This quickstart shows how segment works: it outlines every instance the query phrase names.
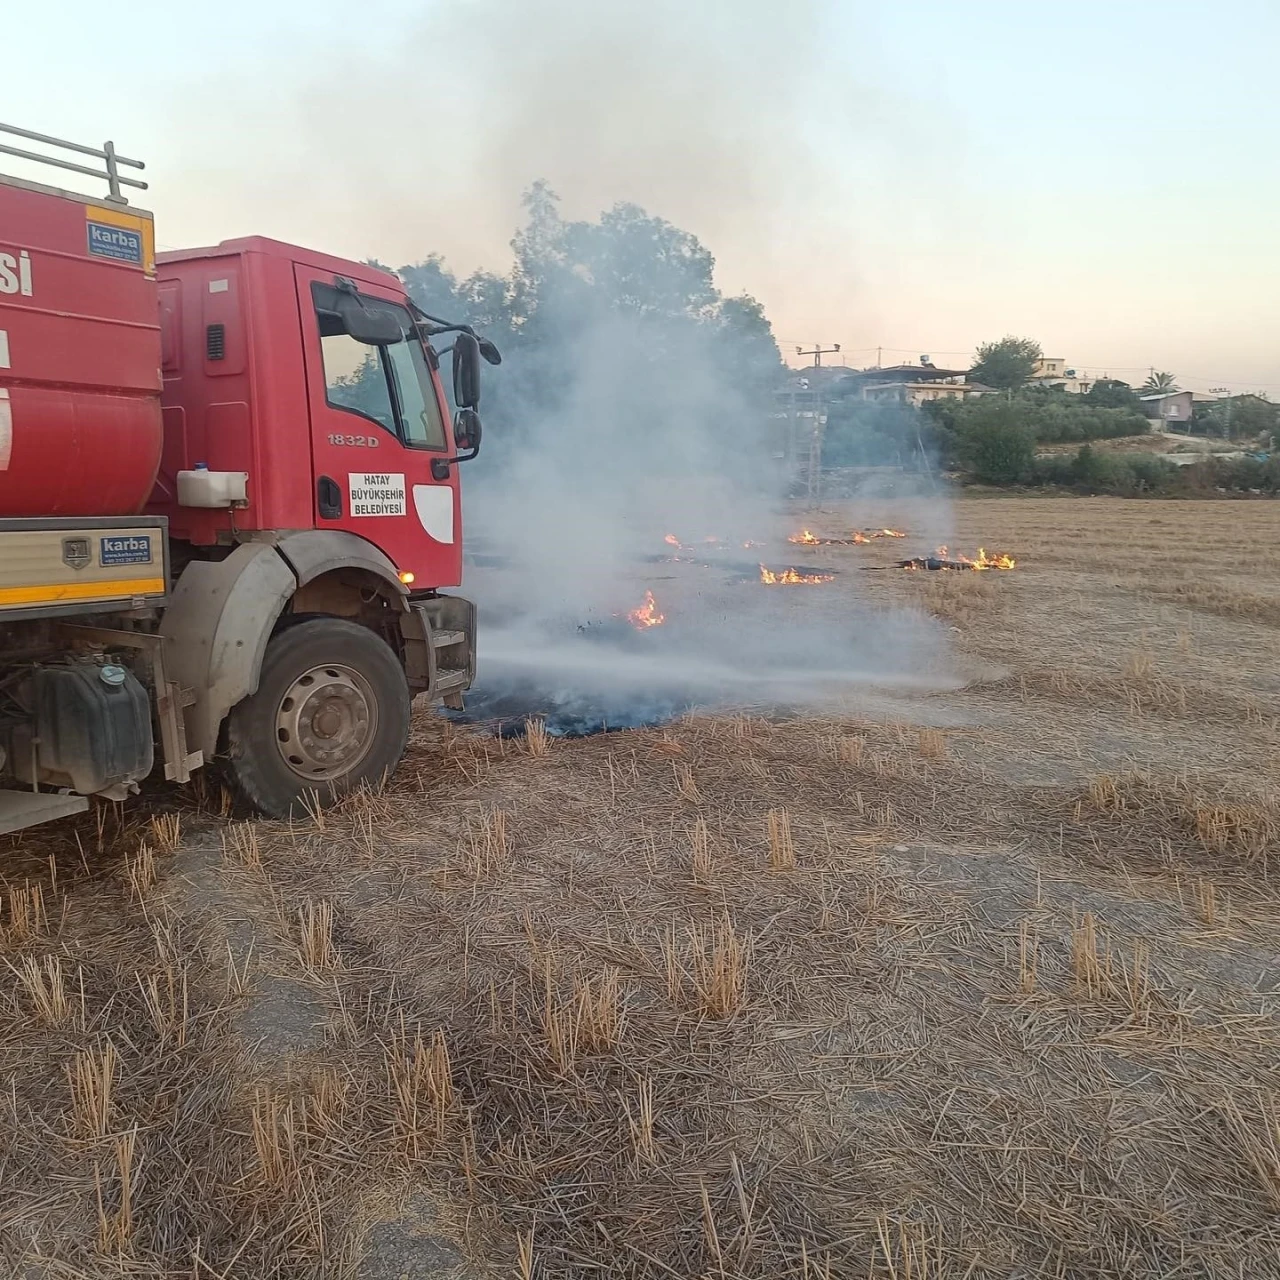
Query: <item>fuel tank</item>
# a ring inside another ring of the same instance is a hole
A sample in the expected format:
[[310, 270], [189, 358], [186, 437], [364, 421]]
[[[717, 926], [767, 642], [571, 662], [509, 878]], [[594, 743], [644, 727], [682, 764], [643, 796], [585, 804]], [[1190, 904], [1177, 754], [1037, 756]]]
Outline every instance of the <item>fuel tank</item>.
[[128, 206], [99, 202], [41, 185], [0, 177], [0, 517], [132, 515], [142, 510], [152, 490], [161, 455], [163, 435], [160, 400], [162, 356], [154, 262], [154, 238], [151, 215]]

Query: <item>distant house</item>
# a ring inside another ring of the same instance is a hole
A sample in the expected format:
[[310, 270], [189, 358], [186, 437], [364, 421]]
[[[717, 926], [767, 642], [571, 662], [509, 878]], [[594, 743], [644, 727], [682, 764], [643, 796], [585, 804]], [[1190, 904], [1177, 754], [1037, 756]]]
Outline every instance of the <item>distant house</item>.
[[1063, 390], [1071, 393], [1084, 395], [1089, 393], [1097, 379], [1088, 374], [1067, 366], [1065, 359], [1058, 357], [1041, 357], [1036, 360], [1028, 385], [1045, 387]]
[[1064, 358], [1041, 357], [1036, 359], [1034, 369], [1031, 376], [1033, 380], [1063, 377], [1066, 367]]
[[1182, 425], [1187, 426], [1191, 423], [1196, 406], [1216, 403], [1218, 396], [1186, 390], [1178, 390], [1169, 392], [1140, 395], [1143, 414], [1150, 419], [1162, 421], [1171, 426]]
[[925, 360], [918, 364], [908, 364], [863, 370], [850, 374], [840, 387], [843, 392], [871, 402], [909, 404], [917, 407], [927, 402], [944, 398], [967, 399], [994, 393], [994, 388], [967, 380], [967, 370], [940, 368]]

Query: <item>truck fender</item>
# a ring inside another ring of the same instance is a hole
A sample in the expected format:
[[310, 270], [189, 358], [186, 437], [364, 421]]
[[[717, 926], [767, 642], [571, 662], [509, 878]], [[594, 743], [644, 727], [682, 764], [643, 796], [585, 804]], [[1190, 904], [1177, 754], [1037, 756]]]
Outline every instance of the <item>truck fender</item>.
[[244, 543], [221, 561], [194, 561], [187, 565], [175, 586], [158, 630], [165, 640], [165, 657], [169, 678], [196, 695], [187, 713], [188, 745], [211, 759], [216, 751], [221, 724], [233, 706], [256, 691], [265, 650], [275, 624], [298, 585], [293, 569], [272, 544]]
[[350, 569], [366, 571], [384, 580], [393, 590], [392, 600], [403, 613], [408, 611], [407, 588], [400, 580], [395, 564], [377, 547], [355, 534], [339, 530], [312, 530], [290, 532], [277, 540], [276, 547], [294, 571], [298, 586], [304, 586], [324, 574], [339, 569]]

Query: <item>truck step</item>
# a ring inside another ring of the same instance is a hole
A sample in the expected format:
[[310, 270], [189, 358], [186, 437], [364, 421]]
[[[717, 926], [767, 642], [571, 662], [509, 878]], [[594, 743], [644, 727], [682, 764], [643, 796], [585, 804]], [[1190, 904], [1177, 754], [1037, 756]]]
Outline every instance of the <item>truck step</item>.
[[62, 818], [86, 811], [90, 805], [86, 796], [11, 790], [0, 790], [0, 834], [12, 833], [37, 824]]
[[469, 680], [469, 673], [465, 671], [443, 671], [438, 674], [434, 688], [436, 694], [465, 688]]
[[432, 646], [437, 649], [445, 648], [466, 642], [466, 632], [455, 630], [438, 630], [432, 632]]

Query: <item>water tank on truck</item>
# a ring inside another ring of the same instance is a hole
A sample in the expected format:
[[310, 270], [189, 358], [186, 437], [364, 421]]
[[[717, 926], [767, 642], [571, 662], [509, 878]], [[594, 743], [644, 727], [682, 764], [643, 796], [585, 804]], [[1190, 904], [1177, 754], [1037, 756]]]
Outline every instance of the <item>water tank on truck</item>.
[[151, 215], [116, 202], [96, 201], [39, 184], [6, 178], [0, 185], [0, 517], [84, 517], [140, 513], [152, 491], [162, 451], [161, 354]]

